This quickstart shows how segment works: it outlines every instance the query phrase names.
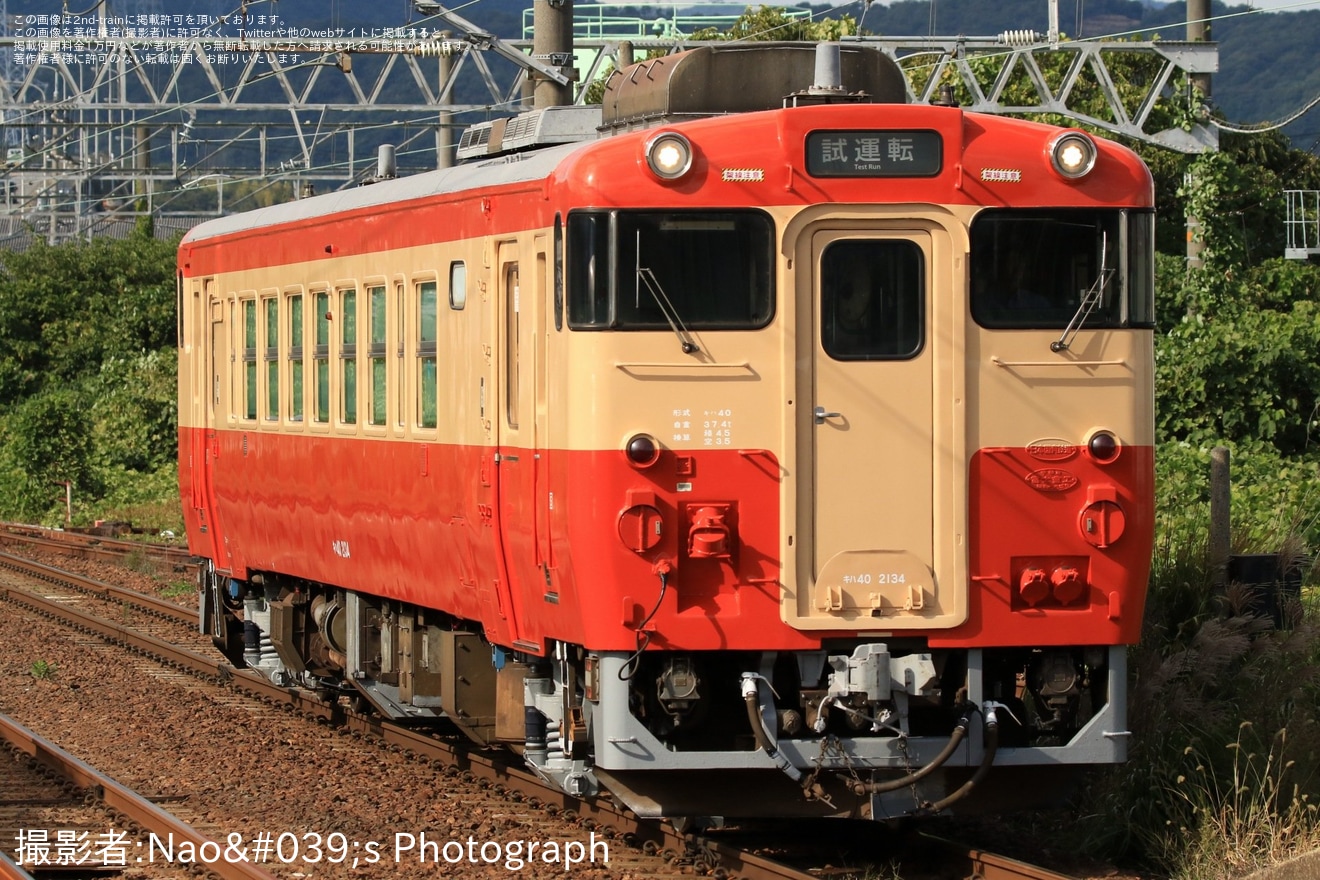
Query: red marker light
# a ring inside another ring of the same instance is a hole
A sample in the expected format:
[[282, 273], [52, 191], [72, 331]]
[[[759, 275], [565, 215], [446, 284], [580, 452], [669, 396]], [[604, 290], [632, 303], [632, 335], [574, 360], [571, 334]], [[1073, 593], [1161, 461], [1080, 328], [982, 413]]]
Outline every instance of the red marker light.
[[1093, 435], [1088, 442], [1088, 451], [1093, 459], [1101, 463], [1108, 463], [1116, 459], [1119, 453], [1119, 445], [1115, 435], [1102, 431]]
[[654, 438], [645, 434], [633, 435], [626, 443], [624, 451], [627, 458], [632, 465], [639, 468], [646, 468], [652, 466], [658, 461], [660, 454], [660, 449]]

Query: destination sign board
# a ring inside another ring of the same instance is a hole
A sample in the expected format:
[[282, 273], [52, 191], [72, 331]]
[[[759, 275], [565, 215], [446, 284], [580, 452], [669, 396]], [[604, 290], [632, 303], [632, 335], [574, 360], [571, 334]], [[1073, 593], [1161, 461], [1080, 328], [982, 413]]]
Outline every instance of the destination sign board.
[[928, 177], [938, 175], [942, 168], [942, 138], [938, 132], [926, 130], [836, 130], [810, 132], [806, 142], [806, 165], [808, 173], [815, 177]]

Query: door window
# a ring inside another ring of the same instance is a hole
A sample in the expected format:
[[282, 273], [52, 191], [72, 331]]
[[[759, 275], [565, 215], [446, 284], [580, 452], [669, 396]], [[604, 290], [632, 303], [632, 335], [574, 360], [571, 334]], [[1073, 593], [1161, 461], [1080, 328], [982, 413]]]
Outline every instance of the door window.
[[514, 429], [518, 428], [519, 364], [520, 305], [519, 271], [517, 263], [506, 263], [504, 269], [504, 279], [507, 303], [506, 314], [506, 338], [505, 342], [506, 356], [506, 420], [509, 427]]
[[821, 255], [821, 347], [832, 359], [843, 361], [908, 359], [918, 355], [924, 344], [924, 320], [925, 290], [923, 256], [916, 243], [905, 240], [858, 240], [834, 241]]

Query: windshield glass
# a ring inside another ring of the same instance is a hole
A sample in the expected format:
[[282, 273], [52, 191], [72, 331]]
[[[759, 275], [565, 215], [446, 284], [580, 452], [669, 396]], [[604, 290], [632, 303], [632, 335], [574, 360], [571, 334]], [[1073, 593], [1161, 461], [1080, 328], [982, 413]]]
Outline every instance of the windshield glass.
[[1053, 209], [1024, 211], [986, 211], [974, 221], [971, 231], [971, 307], [973, 317], [982, 327], [1012, 329], [1065, 329], [1074, 318], [1087, 291], [1103, 279], [1103, 289], [1093, 311], [1085, 316], [1086, 329], [1153, 326], [1153, 275], [1150, 258], [1153, 224], [1151, 214], [1106, 210]]
[[749, 329], [765, 326], [773, 315], [773, 224], [768, 216], [758, 211], [618, 212], [574, 212], [568, 217], [567, 258], [570, 327], [577, 329], [669, 330], [677, 325], [690, 330]]

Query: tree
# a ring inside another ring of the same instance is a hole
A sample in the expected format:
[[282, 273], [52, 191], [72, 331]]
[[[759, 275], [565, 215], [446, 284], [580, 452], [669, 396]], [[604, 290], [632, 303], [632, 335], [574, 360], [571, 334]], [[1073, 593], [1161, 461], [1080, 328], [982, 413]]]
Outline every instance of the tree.
[[1277, 131], [1254, 134], [1223, 134], [1220, 151], [1203, 153], [1187, 160], [1185, 167], [1188, 172], [1176, 190], [1183, 209], [1199, 218], [1200, 236], [1205, 249], [1202, 257], [1218, 272], [1251, 265], [1283, 254], [1285, 243], [1283, 189], [1320, 189], [1320, 157], [1291, 148], [1287, 138]]
[[1320, 400], [1320, 267], [1281, 258], [1285, 246], [1283, 188], [1320, 188], [1320, 159], [1289, 147], [1286, 138], [1276, 132], [1251, 135], [1224, 135], [1222, 150], [1184, 159], [1190, 172], [1177, 188], [1178, 203], [1199, 218], [1204, 267], [1189, 271], [1178, 256], [1160, 262], [1157, 405], [1160, 439], [1202, 445], [1224, 442], [1264, 445], [1280, 456], [1315, 458]]
[[71, 482], [75, 493], [96, 495], [102, 488], [93, 468], [94, 441], [88, 403], [74, 389], [56, 389], [29, 398], [14, 409], [7, 420], [2, 470], [9, 478], [0, 489], [5, 506], [24, 519], [37, 518], [60, 506], [65, 493], [56, 487], [56, 483]]
[[177, 358], [174, 348], [163, 348], [130, 358], [110, 358], [102, 364], [98, 373], [85, 379], [82, 385], [92, 403], [89, 413], [97, 440], [95, 458], [98, 467], [143, 472], [152, 472], [172, 463], [177, 457]]
[[726, 32], [711, 28], [696, 32], [691, 37], [695, 40], [745, 41], [805, 41], [814, 42], [835, 41], [844, 36], [856, 35], [858, 31], [857, 22], [851, 15], [845, 14], [837, 18], [812, 19], [803, 17], [797, 18], [788, 16], [782, 7], [763, 6], [749, 7]]
[[0, 411], [45, 388], [70, 385], [85, 375], [95, 373], [106, 358], [130, 358], [176, 344], [174, 258], [176, 243], [160, 241], [142, 233], [123, 240], [98, 239], [53, 247], [39, 242], [29, 251], [4, 253], [0, 267]]
[[[832, 18], [816, 20], [803, 17], [789, 17], [781, 7], [756, 6], [748, 8], [727, 31], [709, 28], [695, 32], [690, 39], [698, 41], [806, 41], [813, 42], [836, 41], [841, 37], [858, 34], [856, 19], [846, 14], [837, 19]], [[597, 80], [588, 85], [583, 103], [599, 105], [602, 101], [606, 85], [616, 69], [611, 64]], [[666, 50], [649, 50], [647, 59], [664, 56]]]
[[165, 485], [152, 475], [171, 472], [176, 451], [175, 306], [175, 242], [156, 241], [145, 227], [126, 240], [101, 239], [52, 247], [41, 243], [25, 253], [4, 253], [0, 270], [0, 515], [25, 519], [40, 518], [62, 509], [63, 493], [54, 483], [69, 481], [80, 504], [94, 503], [107, 491], [116, 492], [125, 484]]
[[[1161, 285], [1181, 290], [1174, 302], [1187, 307], [1180, 317], [1164, 318], [1167, 331], [1157, 338], [1157, 405], [1159, 438], [1203, 444], [1264, 441], [1283, 455], [1296, 456], [1315, 452], [1311, 440], [1320, 438], [1314, 424], [1320, 399], [1320, 268], [1276, 257], [1253, 267], [1241, 267], [1227, 276], [1219, 269], [1189, 273], [1166, 263]], [[1183, 277], [1170, 277], [1170, 271], [1181, 273]]]

